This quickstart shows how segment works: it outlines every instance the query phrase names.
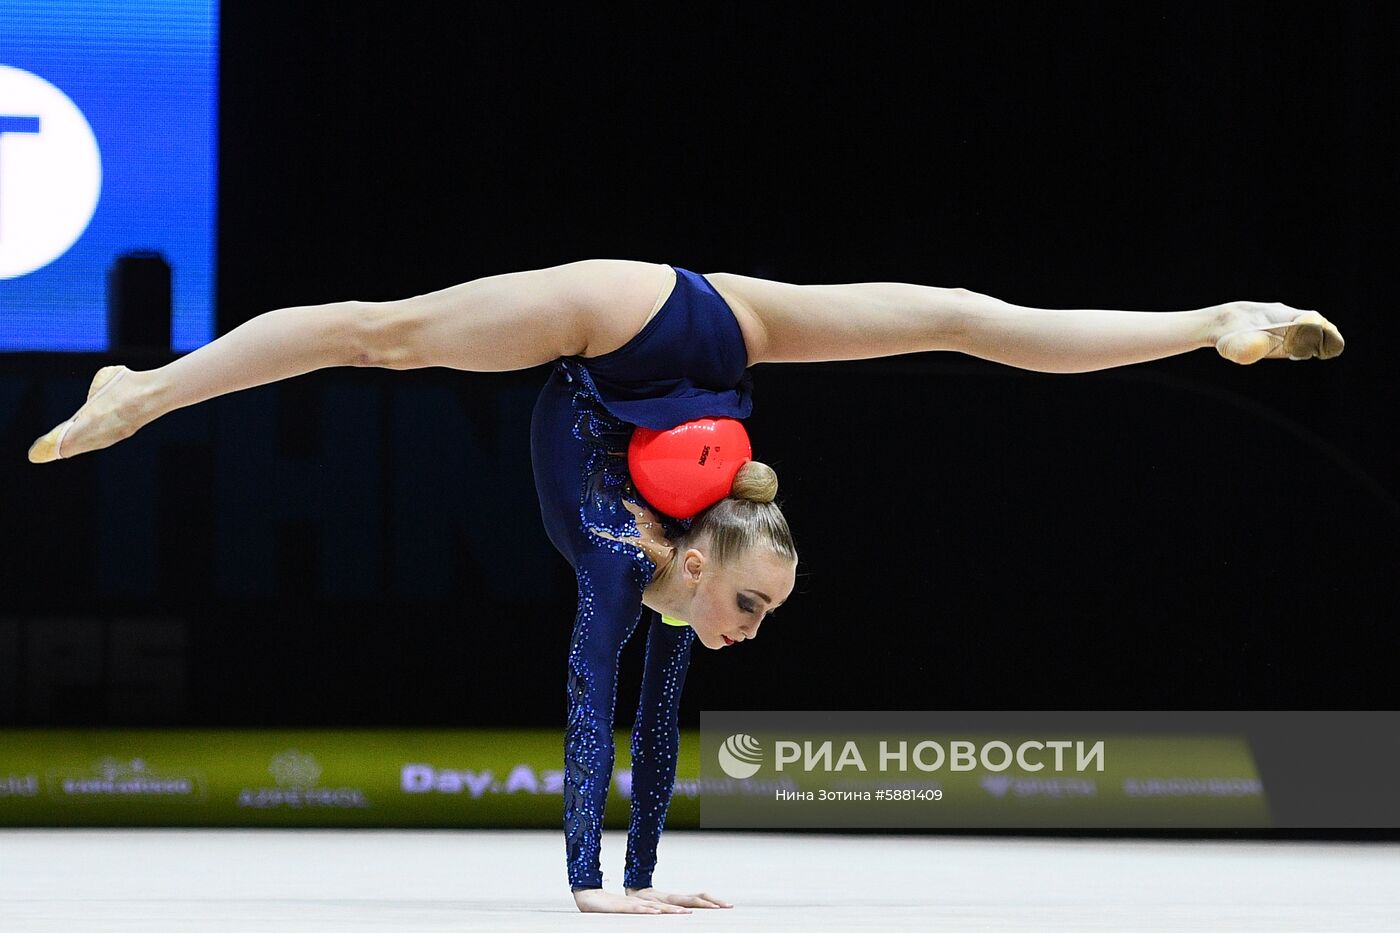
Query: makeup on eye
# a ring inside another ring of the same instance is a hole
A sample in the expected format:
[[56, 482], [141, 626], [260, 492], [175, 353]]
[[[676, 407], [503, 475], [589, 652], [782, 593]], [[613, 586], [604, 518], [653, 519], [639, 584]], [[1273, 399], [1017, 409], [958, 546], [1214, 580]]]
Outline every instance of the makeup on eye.
[[[742, 597], [738, 598], [738, 605], [744, 612], [752, 614], [758, 614], [758, 607], [751, 600], [747, 600]], [[764, 616], [771, 615], [776, 611], [770, 609], [763, 613]]]
[[[751, 612], [755, 611], [756, 606], [751, 599], [746, 606], [742, 596], [739, 599], [739, 608], [746, 612]], [[763, 602], [773, 602], [767, 593], [757, 590], [745, 590], [745, 593], [751, 593], [759, 597], [763, 597]], [[777, 610], [777, 606], [769, 609], [764, 615], [773, 615]], [[777, 605], [783, 605], [780, 601]]]

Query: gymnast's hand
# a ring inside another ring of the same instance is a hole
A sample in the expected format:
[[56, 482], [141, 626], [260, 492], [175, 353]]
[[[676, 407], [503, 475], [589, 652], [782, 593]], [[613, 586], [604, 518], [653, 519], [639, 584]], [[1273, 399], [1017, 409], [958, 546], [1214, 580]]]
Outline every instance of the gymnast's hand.
[[1335, 326], [1315, 311], [1303, 311], [1278, 303], [1236, 301], [1217, 306], [1210, 333], [1210, 341], [1222, 357], [1242, 365], [1251, 364], [1261, 359], [1284, 359], [1299, 360], [1312, 358], [1329, 359], [1338, 355], [1344, 350], [1344, 340]]
[[678, 905], [684, 907], [723, 908], [731, 908], [733, 905], [718, 898], [704, 893], [693, 895], [672, 894], [660, 891], [651, 887], [639, 889], [626, 888], [627, 893], [634, 897], [656, 901], [663, 904]]
[[600, 888], [575, 891], [573, 896], [580, 912], [629, 913], [655, 914], [666, 913], [692, 913], [684, 907], [641, 897], [615, 894]]

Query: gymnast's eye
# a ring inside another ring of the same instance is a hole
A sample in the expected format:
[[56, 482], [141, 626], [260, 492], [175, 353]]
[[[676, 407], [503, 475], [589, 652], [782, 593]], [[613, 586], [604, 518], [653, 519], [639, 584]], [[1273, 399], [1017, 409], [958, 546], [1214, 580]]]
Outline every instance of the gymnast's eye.
[[750, 601], [740, 597], [738, 600], [739, 607], [745, 612], [750, 613], [754, 613], [756, 608], [754, 604]]

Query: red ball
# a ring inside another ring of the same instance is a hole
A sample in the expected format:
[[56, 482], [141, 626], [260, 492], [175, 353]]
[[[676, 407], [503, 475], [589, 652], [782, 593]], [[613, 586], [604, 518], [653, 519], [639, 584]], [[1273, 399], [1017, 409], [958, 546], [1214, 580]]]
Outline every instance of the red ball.
[[637, 426], [628, 445], [628, 465], [635, 487], [648, 502], [669, 516], [686, 520], [730, 494], [735, 475], [742, 465], [753, 458], [751, 445], [743, 424], [733, 418], [707, 418], [692, 419], [664, 432]]

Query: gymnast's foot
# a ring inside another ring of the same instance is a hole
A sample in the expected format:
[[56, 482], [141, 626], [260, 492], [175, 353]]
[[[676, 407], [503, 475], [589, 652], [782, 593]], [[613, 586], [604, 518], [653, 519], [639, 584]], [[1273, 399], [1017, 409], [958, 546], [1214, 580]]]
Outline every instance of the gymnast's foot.
[[1345, 343], [1336, 327], [1315, 311], [1301, 311], [1280, 303], [1261, 303], [1240, 301], [1221, 306], [1215, 320], [1215, 335], [1212, 341], [1220, 356], [1242, 365], [1251, 364], [1261, 359], [1281, 359], [1300, 360], [1312, 358], [1331, 359], [1343, 351]]
[[87, 400], [71, 418], [59, 424], [32, 444], [28, 452], [29, 462], [40, 463], [69, 458], [79, 454], [107, 447], [134, 434], [148, 420], [143, 417], [143, 373], [134, 372], [123, 365], [103, 367], [97, 372], [88, 391]]

